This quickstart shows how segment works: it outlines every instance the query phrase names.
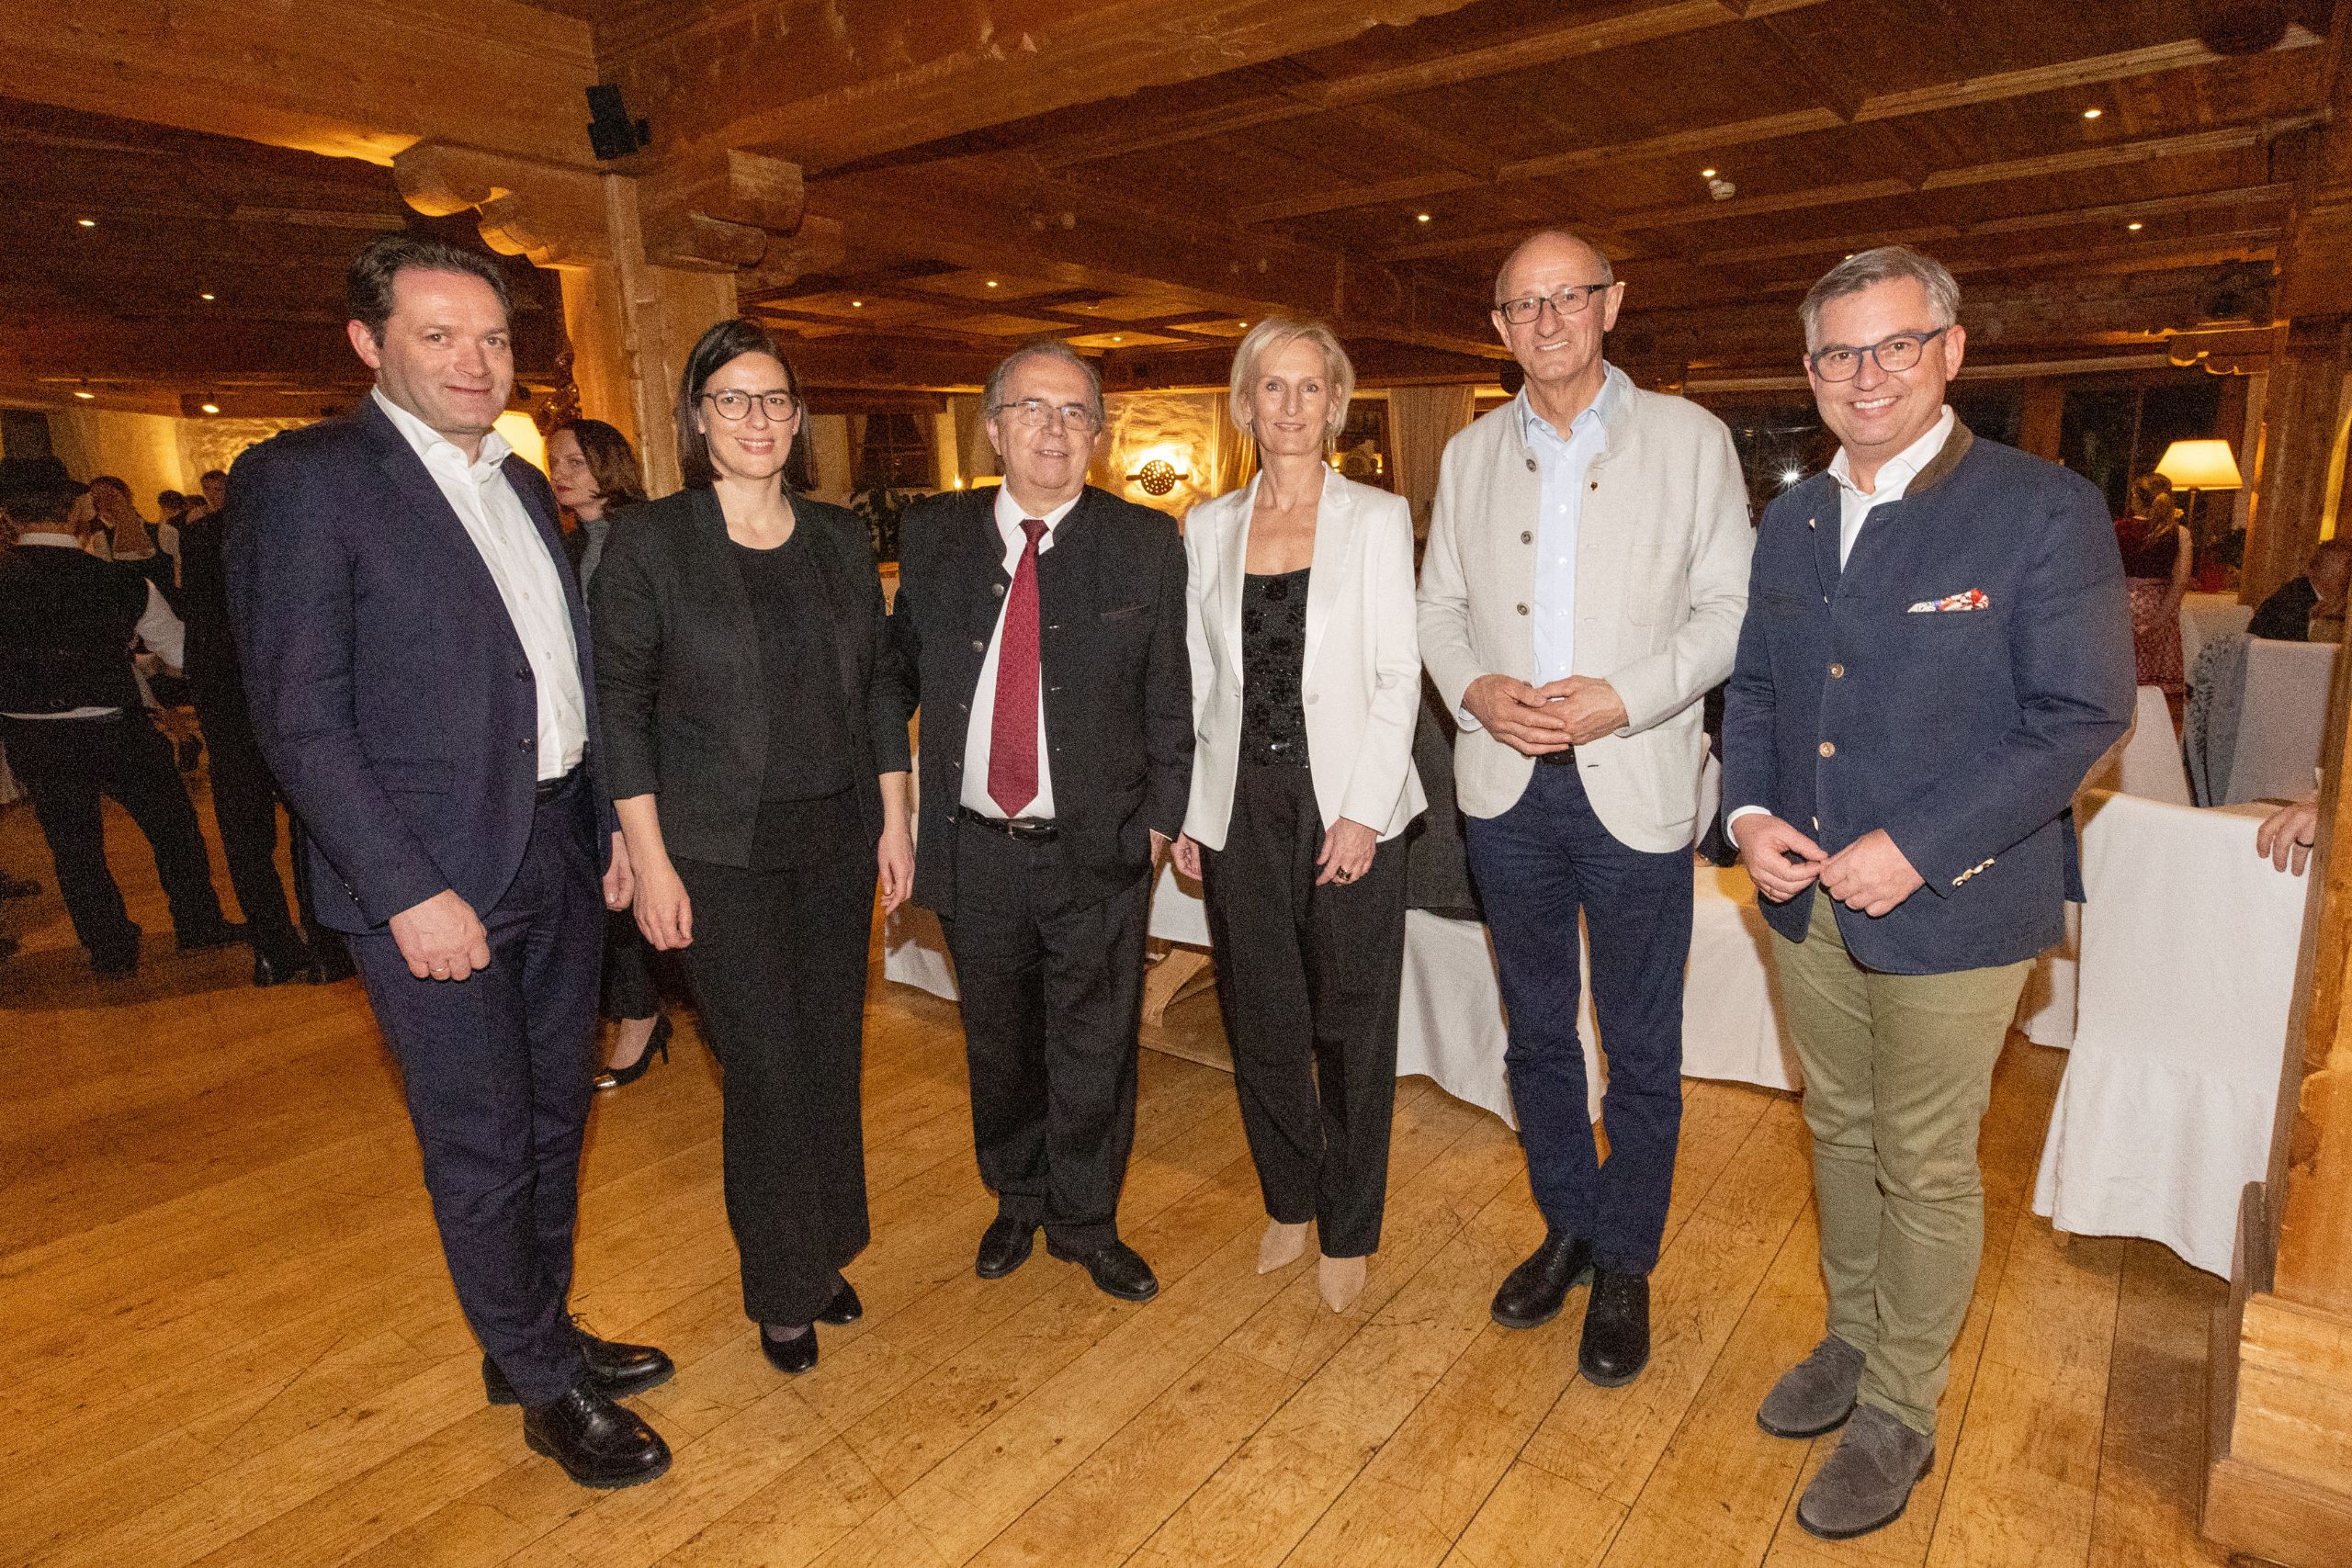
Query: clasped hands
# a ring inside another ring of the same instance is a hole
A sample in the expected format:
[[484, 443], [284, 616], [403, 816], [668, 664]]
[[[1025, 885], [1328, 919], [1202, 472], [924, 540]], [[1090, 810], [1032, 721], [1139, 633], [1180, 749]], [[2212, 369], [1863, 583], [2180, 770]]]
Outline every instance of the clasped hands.
[[1775, 902], [1785, 902], [1815, 882], [1837, 901], [1874, 919], [1887, 914], [1924, 885], [1924, 880], [1884, 829], [1861, 836], [1834, 856], [1826, 854], [1816, 842], [1782, 819], [1770, 815], [1742, 816], [1732, 829], [1742, 862], [1759, 892]]
[[1538, 686], [1504, 674], [1489, 673], [1473, 681], [1464, 693], [1462, 705], [1492, 735], [1525, 755], [1539, 756], [1589, 743], [1627, 726], [1630, 717], [1620, 695], [1607, 680], [1574, 675]]

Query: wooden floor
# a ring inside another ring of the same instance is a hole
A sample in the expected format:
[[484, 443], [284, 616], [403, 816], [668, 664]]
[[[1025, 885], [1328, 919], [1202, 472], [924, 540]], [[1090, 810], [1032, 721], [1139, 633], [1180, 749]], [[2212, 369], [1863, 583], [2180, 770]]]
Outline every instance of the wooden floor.
[[[1361, 1303], [1336, 1319], [1316, 1301], [1310, 1265], [1252, 1272], [1261, 1212], [1227, 1075], [1149, 1050], [1122, 1224], [1165, 1285], [1148, 1306], [1117, 1304], [1043, 1252], [1007, 1281], [978, 1281], [969, 1258], [993, 1205], [975, 1176], [954, 1010], [877, 981], [870, 1012], [865, 1100], [875, 1245], [851, 1269], [867, 1316], [824, 1337], [820, 1369], [789, 1382], [765, 1366], [743, 1317], [721, 1200], [714, 1069], [684, 1030], [674, 1061], [596, 1107], [584, 1173], [576, 1305], [601, 1332], [665, 1346], [681, 1371], [640, 1403], [677, 1451], [665, 1480], [617, 1495], [582, 1492], [524, 1448], [514, 1411], [484, 1407], [476, 1355], [443, 1272], [395, 1080], [356, 986], [250, 990], [238, 954], [176, 959], [136, 833], [114, 818], [115, 857], [150, 939], [141, 976], [103, 987], [84, 971], [53, 892], [0, 908], [28, 951], [0, 967], [0, 1307], [12, 1370], [0, 1392], [0, 1562], [103, 1568], [696, 1564], [1385, 1564], [2160, 1565], [2222, 1561], [2193, 1531], [2207, 1319], [2222, 1289], [2152, 1244], [2060, 1240], [2024, 1207], [2062, 1055], [2011, 1040], [1986, 1131], [1988, 1247], [1943, 1411], [1937, 1467], [1896, 1528], [1839, 1548], [1804, 1536], [1791, 1509], [1826, 1446], [1770, 1439], [1752, 1421], [1758, 1398], [1822, 1331], [1804, 1137], [1793, 1100], [1761, 1089], [1692, 1081], [1655, 1308], [1656, 1359], [1634, 1385], [1603, 1392], [1572, 1375], [1583, 1292], [1545, 1329], [1512, 1334], [1487, 1317], [1494, 1284], [1539, 1237], [1516, 1143], [1502, 1124], [1415, 1079], [1400, 1084], [1385, 1238]], [[51, 880], [27, 812], [0, 812], [0, 864]], [[1170, 1014], [1170, 1034], [1214, 1045], [1215, 1005], [1195, 999]]]

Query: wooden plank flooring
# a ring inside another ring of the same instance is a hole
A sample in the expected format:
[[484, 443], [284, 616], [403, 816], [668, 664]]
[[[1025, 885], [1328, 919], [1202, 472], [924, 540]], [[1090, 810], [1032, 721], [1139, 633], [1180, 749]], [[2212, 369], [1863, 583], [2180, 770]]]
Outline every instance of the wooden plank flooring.
[[[50, 1568], [731, 1568], [1259, 1564], [1455, 1568], [1711, 1564], [2131, 1567], [2225, 1561], [2194, 1532], [2207, 1320], [2223, 1288], [2149, 1243], [2058, 1238], [2026, 1206], [2061, 1055], [2011, 1040], [1985, 1132], [1987, 1248], [1942, 1414], [1937, 1467], [1896, 1528], [1834, 1547], [1795, 1527], [1793, 1501], [1829, 1446], [1772, 1440], [1753, 1425], [1756, 1400], [1821, 1333], [1804, 1130], [1791, 1098], [1736, 1085], [1691, 1082], [1667, 1245], [1654, 1284], [1655, 1361], [1631, 1388], [1603, 1392], [1573, 1374], [1582, 1293], [1552, 1326], [1511, 1334], [1486, 1315], [1495, 1282], [1541, 1235], [1509, 1131], [1417, 1078], [1399, 1085], [1387, 1227], [1362, 1301], [1342, 1318], [1319, 1306], [1309, 1265], [1254, 1274], [1261, 1207], [1227, 1075], [1165, 1052], [1148, 1052], [1122, 1229], [1157, 1266], [1164, 1292], [1143, 1308], [1113, 1302], [1044, 1253], [1007, 1281], [975, 1280], [970, 1251], [994, 1206], [975, 1176], [955, 1010], [877, 980], [869, 1006], [865, 1093], [875, 1244], [852, 1269], [868, 1314], [824, 1336], [820, 1369], [787, 1382], [765, 1366], [745, 1322], [721, 1203], [715, 1071], [689, 1029], [642, 1083], [597, 1103], [584, 1169], [576, 1305], [602, 1332], [663, 1344], [681, 1372], [641, 1402], [677, 1451], [668, 1478], [619, 1495], [582, 1492], [523, 1447], [514, 1412], [482, 1405], [476, 1355], [443, 1273], [396, 1083], [356, 985], [251, 991], [238, 953], [174, 957], [152, 865], [128, 820], [109, 812], [117, 870], [150, 939], [141, 976], [104, 987], [87, 976], [53, 891], [0, 908], [26, 951], [1, 967], [0, 1315], [18, 1349], [0, 1405], [0, 1565]], [[28, 812], [0, 811], [0, 864], [52, 881]], [[1216, 1006], [1197, 998], [1170, 1010], [1164, 1043], [1216, 1059]]]

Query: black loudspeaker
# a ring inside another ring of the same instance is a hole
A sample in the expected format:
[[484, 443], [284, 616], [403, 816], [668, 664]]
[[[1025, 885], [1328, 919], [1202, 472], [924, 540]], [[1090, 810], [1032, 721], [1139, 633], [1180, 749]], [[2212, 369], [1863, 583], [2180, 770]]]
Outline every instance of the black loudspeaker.
[[594, 152], [600, 161], [624, 158], [650, 144], [650, 120], [629, 118], [620, 90], [616, 85], [598, 85], [585, 88], [592, 117], [588, 129]]

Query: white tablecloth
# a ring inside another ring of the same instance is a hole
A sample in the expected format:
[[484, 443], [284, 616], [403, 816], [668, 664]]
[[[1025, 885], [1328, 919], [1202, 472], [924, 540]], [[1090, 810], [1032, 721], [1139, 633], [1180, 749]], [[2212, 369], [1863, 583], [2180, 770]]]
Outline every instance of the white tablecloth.
[[[1745, 872], [1694, 863], [1694, 926], [1684, 1014], [1684, 1074], [1788, 1089], [1798, 1083], [1794, 1057], [1781, 1037], [1764, 953], [1768, 936]], [[1415, 910], [1408, 914], [1397, 1075], [1428, 1075], [1452, 1095], [1513, 1121], [1504, 1069], [1505, 1030], [1498, 985], [1484, 926]], [[885, 976], [951, 998], [957, 993], [937, 921], [928, 911], [906, 905], [885, 923]], [[1167, 868], [1156, 890], [1148, 929], [1152, 936], [1204, 948], [1209, 942], [1198, 894]], [[1597, 1117], [1603, 1081], [1588, 985], [1580, 1021], [1592, 1113]]]
[[2227, 787], [2227, 804], [2265, 798], [2295, 799], [2312, 792], [2327, 715], [2327, 705], [2338, 645], [2285, 642], [2256, 637], [2248, 642], [2245, 693]]
[[2253, 607], [2240, 603], [2235, 593], [2193, 592], [2184, 594], [2179, 610], [2185, 671], [2193, 671], [2198, 657], [2205, 644], [2219, 637], [2245, 630], [2252, 618]]
[[2086, 802], [2079, 1002], [2072, 1052], [2052, 1115], [2033, 1204], [2062, 1233], [2145, 1237], [2165, 1244], [2198, 1269], [2229, 1274], [2241, 1189], [2267, 1170], [2308, 878], [2286, 875], [2253, 853], [2254, 832], [2264, 813], [2255, 807], [2195, 808], [2102, 793]]

